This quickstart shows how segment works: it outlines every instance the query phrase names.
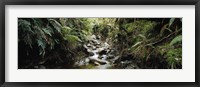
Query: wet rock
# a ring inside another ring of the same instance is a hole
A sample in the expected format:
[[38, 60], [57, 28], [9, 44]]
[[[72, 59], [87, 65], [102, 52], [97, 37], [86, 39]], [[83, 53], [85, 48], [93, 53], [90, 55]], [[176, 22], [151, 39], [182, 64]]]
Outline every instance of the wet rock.
[[106, 62], [97, 62], [100, 63], [101, 65], [108, 64]]
[[98, 58], [100, 59], [105, 59], [103, 60], [107, 59], [107, 55], [103, 55]]
[[83, 48], [83, 52], [86, 54], [91, 56], [94, 55], [91, 51], [92, 50], [86, 49], [88, 48]]
[[92, 46], [92, 50], [96, 50], [96, 46]]
[[102, 46], [100, 45], [96, 45], [96, 48], [100, 48]]
[[101, 43], [97, 41], [96, 44], [96, 45], [100, 45]]
[[101, 55], [108, 53], [107, 52], [107, 50], [103, 49], [105, 50], [103, 50], [100, 52], [98, 53]]
[[93, 40], [90, 41], [91, 44], [95, 44], [96, 42]]
[[85, 45], [83, 45], [83, 49], [86, 50], [89, 48]]
[[101, 36], [99, 35], [97, 35], [96, 39], [101, 39]]
[[107, 49], [110, 45], [106, 42], [105, 41], [104, 45]]
[[113, 60], [118, 60], [120, 57], [121, 56], [115, 56]]
[[111, 49], [109, 53], [112, 54], [116, 54], [117, 53], [116, 50]]
[[114, 55], [110, 55], [109, 54], [108, 59], [114, 59], [115, 56]]
[[111, 48], [107, 48], [107, 53], [110, 53], [111, 52]]
[[87, 63], [89, 63], [90, 60], [88, 59], [90, 58], [86, 58], [85, 61]]
[[90, 60], [88, 59], [90, 58], [87, 58], [80, 60], [76, 62], [75, 61], [75, 66], [81, 66], [88, 65]]
[[95, 53], [89, 52], [89, 56], [93, 56], [94, 54]]
[[96, 50], [98, 50], [98, 54], [99, 53], [105, 49], [101, 47]]
[[129, 60], [125, 61], [121, 61], [117, 66], [118, 68], [127, 69], [138, 69], [139, 67], [132, 61], [127, 61]]
[[97, 66], [99, 66], [102, 65], [97, 62], [92, 63], [96, 65]]
[[[115, 58], [115, 56], [114, 55], [110, 55], [110, 51], [111, 51], [110, 45], [106, 42], [104, 42], [100, 41], [101, 37], [98, 35], [99, 36], [92, 35], [88, 41], [87, 44], [84, 45], [85, 50], [86, 49], [88, 50], [86, 50], [88, 54], [88, 58], [84, 59], [84, 64], [92, 65], [96, 65], [94, 66], [101, 68], [105, 68], [111, 66], [111, 63], [112, 65]], [[108, 59], [108, 55], [109, 57], [111, 59]], [[112, 60], [111, 62], [109, 61]]]
[[79, 61], [78, 64], [80, 66], [81, 66], [85, 64], [86, 63], [82, 60], [83, 61]]
[[91, 38], [92, 39], [96, 39], [96, 35], [92, 35]]
[[105, 57], [101, 56], [100, 55], [99, 59], [103, 59]]
[[127, 69], [139, 69], [139, 67], [135, 64], [129, 64], [124, 68]]
[[107, 64], [107, 62], [99, 59], [91, 59], [90, 57], [90, 63], [98, 62], [98, 63], [102, 65]]
[[90, 60], [89, 62], [90, 64], [94, 64], [94, 65], [98, 66], [106, 64], [106, 62], [101, 62], [94, 60]]
[[87, 47], [91, 47], [91, 44], [89, 43], [88, 42]]

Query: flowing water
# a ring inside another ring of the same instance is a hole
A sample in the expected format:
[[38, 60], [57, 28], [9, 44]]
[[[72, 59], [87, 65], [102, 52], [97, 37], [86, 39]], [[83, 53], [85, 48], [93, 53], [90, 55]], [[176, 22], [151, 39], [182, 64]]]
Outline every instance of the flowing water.
[[100, 36], [92, 35], [89, 40], [88, 43], [84, 44], [84, 48], [86, 48], [90, 55], [86, 58], [83, 59], [85, 60], [82, 60], [76, 63], [76, 66], [79, 66], [81, 68], [89, 68], [100, 69], [104, 69], [113, 68], [114, 66], [114, 64], [113, 64], [116, 59], [118, 59], [118, 56], [114, 56], [111, 51], [113, 51], [113, 50], [110, 45], [106, 42], [102, 41], [101, 40]]

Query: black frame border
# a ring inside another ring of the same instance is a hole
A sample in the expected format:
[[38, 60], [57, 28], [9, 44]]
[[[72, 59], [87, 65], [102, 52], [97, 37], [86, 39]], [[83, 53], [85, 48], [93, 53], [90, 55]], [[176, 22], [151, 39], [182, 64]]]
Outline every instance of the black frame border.
[[[80, 86], [87, 87], [94, 87], [92, 86], [101, 87], [108, 87], [112, 86], [121, 87], [160, 87], [160, 86], [167, 87], [200, 87], [200, 82], [199, 78], [200, 72], [200, 62], [199, 57], [200, 57], [198, 53], [199, 51], [199, 46], [200, 40], [198, 40], [200, 36], [199, 33], [200, 33], [199, 28], [200, 30], [200, 0], [1, 0], [0, 3], [0, 14], [1, 12], [0, 19], [0, 68], [0, 86], [3, 87], [36, 87], [34, 86], [41, 87], [67, 87], [65, 86], [72, 87], [82, 87]], [[195, 54], [195, 82], [5, 82], [5, 20], [5, 6], [8, 5], [195, 5]]]

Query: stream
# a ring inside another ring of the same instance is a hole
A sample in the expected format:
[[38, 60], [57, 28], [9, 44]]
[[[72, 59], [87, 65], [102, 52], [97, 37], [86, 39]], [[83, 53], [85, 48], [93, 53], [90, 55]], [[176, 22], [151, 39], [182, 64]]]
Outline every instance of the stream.
[[113, 68], [114, 66], [114, 62], [120, 57], [115, 55], [114, 54], [115, 50], [112, 48], [110, 47], [112, 46], [105, 41], [102, 41], [100, 36], [98, 35], [92, 35], [91, 37], [90, 35], [88, 42], [83, 45], [85, 49], [87, 49], [88, 54], [89, 52], [89, 56], [85, 58], [83, 58], [84, 60], [79, 61], [74, 64], [77, 66], [79, 66], [79, 68], [83, 68], [100, 69], [106, 69]]

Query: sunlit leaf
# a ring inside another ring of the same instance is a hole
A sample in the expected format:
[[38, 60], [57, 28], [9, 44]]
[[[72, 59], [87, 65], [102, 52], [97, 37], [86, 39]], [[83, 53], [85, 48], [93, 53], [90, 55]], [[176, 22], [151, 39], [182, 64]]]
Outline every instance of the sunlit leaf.
[[169, 26], [170, 28], [173, 22], [174, 22], [175, 18], [171, 18], [169, 22]]
[[62, 28], [61, 24], [57, 21], [53, 19], [49, 19], [51, 24], [52, 24], [55, 29], [59, 32], [61, 32], [61, 28]]
[[171, 46], [179, 42], [182, 42], [182, 35], [178, 35], [180, 36], [176, 36], [170, 43]]

